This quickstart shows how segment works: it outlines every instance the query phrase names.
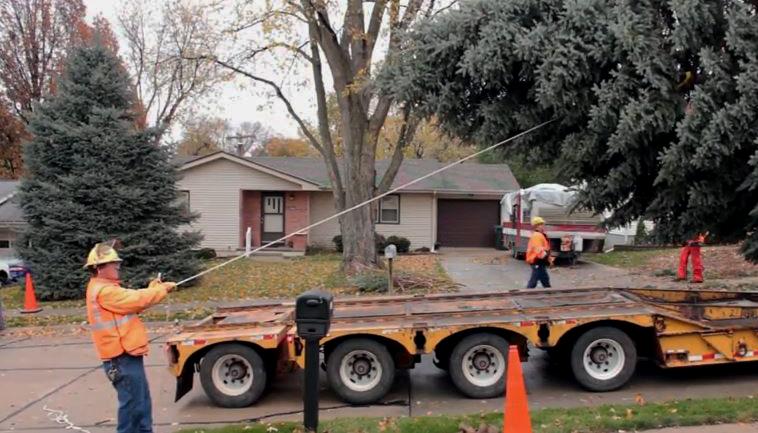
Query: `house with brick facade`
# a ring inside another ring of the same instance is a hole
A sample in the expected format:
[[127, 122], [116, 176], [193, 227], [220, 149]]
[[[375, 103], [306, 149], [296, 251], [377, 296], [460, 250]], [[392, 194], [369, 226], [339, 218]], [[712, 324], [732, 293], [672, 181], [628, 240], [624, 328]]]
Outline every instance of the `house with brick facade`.
[[[201, 231], [204, 236], [202, 247], [214, 249], [221, 256], [239, 254], [245, 247], [246, 232], [251, 231], [252, 246], [260, 246], [337, 213], [324, 160], [317, 158], [272, 157], [240, 157], [223, 151], [208, 155], [185, 158], [180, 161], [181, 178], [178, 183], [187, 210], [199, 215], [192, 228]], [[470, 164], [458, 165], [381, 200], [376, 213], [376, 231], [385, 236], [402, 236], [411, 240], [411, 249], [443, 247], [494, 247], [494, 227], [501, 222], [499, 201], [504, 193], [520, 189], [507, 164]], [[279, 250], [296, 254], [305, 252], [307, 247], [334, 248], [332, 238], [340, 233], [338, 221], [334, 219], [292, 238]], [[399, 186], [445, 165], [436, 161], [412, 159], [403, 162], [392, 187]], [[388, 161], [377, 161], [377, 176], [381, 176], [388, 165]]]

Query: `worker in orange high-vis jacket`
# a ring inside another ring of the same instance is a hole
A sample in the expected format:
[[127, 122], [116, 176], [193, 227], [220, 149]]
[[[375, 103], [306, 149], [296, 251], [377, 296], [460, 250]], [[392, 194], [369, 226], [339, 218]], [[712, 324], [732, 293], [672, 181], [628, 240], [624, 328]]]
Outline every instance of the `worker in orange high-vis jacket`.
[[680, 252], [680, 258], [677, 276], [677, 280], [686, 280], [687, 275], [688, 259], [691, 257], [693, 272], [691, 283], [703, 283], [703, 268], [701, 256], [701, 247], [709, 233], [705, 232], [706, 233], [699, 233], [691, 239], [687, 240]]
[[89, 253], [85, 267], [91, 272], [91, 278], [87, 287], [86, 300], [88, 318], [95, 347], [104, 367], [107, 376], [117, 392], [118, 400], [118, 410], [117, 433], [145, 433], [152, 432], [152, 416], [151, 399], [143, 363], [143, 358], [148, 352], [149, 343], [146, 328], [137, 314], [165, 298], [168, 293], [176, 287], [175, 283], [153, 280], [146, 289], [134, 290], [121, 287], [119, 279], [120, 259], [112, 244], [99, 243]]
[[543, 218], [536, 216], [531, 219], [533, 233], [528, 243], [526, 254], [526, 262], [531, 266], [531, 275], [526, 288], [536, 288], [538, 280], [545, 289], [551, 287], [547, 267], [553, 263], [553, 259], [550, 254], [550, 247], [549, 240], [545, 232], [545, 222]]

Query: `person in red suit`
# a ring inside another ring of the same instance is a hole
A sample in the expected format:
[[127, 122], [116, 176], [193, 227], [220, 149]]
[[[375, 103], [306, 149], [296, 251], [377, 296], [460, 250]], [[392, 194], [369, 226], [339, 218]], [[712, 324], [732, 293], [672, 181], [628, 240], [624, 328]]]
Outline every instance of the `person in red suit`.
[[680, 253], [680, 257], [677, 280], [686, 280], [687, 274], [688, 260], [691, 256], [693, 270], [692, 283], [703, 283], [703, 268], [700, 249], [705, 240], [708, 235], [708, 231], [704, 233], [699, 233], [691, 239], [687, 240]]

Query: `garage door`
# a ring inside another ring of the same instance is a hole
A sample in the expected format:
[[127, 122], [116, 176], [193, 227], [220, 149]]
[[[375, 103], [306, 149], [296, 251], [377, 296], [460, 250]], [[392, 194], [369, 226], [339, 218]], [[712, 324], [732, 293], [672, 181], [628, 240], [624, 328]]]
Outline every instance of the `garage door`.
[[500, 223], [500, 205], [498, 200], [447, 200], [439, 199], [438, 204], [437, 241], [442, 247], [495, 247], [494, 226]]

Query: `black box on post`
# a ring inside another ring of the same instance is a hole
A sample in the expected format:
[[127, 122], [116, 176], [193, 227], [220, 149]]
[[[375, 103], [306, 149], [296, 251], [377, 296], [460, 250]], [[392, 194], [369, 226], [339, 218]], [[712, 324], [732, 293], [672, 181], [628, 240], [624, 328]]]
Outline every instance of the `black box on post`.
[[302, 338], [323, 338], [328, 334], [333, 313], [333, 296], [325, 292], [312, 290], [304, 293], [299, 296], [296, 301], [295, 318], [298, 336]]

